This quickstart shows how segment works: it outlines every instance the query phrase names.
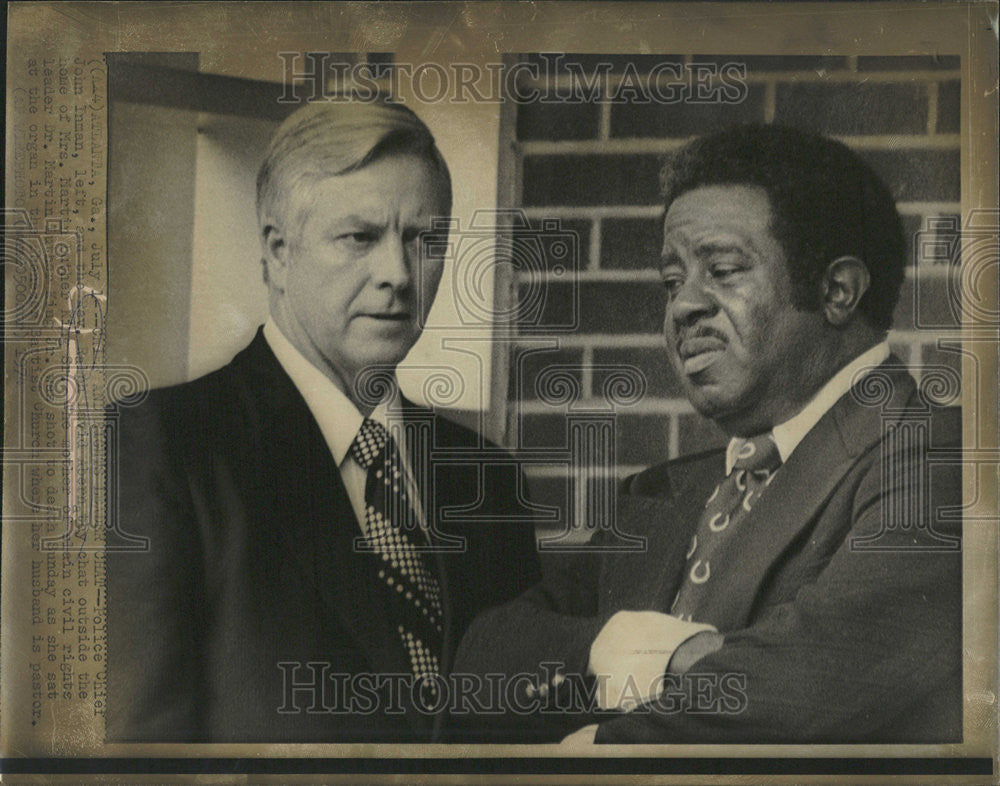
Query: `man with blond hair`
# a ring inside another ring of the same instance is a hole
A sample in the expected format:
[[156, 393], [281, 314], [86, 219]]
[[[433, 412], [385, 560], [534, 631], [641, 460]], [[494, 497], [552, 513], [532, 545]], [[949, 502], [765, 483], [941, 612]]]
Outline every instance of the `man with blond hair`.
[[419, 336], [442, 274], [443, 259], [421, 241], [435, 218], [448, 218], [452, 202], [450, 173], [427, 127], [408, 108], [389, 102], [330, 101], [301, 107], [276, 131], [257, 179], [257, 208], [270, 316], [249, 345], [223, 368], [192, 382], [152, 392], [140, 406], [116, 408], [121, 446], [110, 469], [120, 476], [118, 504], [123, 532], [148, 539], [148, 549], [108, 552], [109, 686], [107, 738], [114, 741], [252, 742], [427, 741], [440, 738], [447, 709], [444, 680], [457, 642], [475, 613], [514, 597], [538, 578], [532, 525], [518, 494], [524, 485], [505, 454], [478, 435], [404, 399], [393, 373]]

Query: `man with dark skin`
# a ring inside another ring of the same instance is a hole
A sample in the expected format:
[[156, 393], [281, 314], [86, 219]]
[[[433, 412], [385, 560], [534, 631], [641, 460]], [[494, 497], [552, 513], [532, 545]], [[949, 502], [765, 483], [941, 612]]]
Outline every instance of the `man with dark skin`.
[[666, 208], [660, 270], [666, 298], [664, 332], [671, 364], [693, 406], [730, 437], [728, 448], [682, 457], [626, 479], [619, 500], [617, 529], [647, 539], [644, 553], [601, 552], [608, 533], [598, 528], [584, 553], [552, 556], [542, 582], [513, 602], [479, 616], [460, 645], [457, 670], [537, 675], [517, 701], [534, 712], [503, 718], [512, 738], [564, 741], [568, 748], [605, 743], [856, 742], [940, 742], [961, 740], [961, 522], [944, 520], [936, 512], [961, 503], [960, 468], [929, 471], [928, 449], [960, 445], [960, 412], [933, 406], [886, 343], [904, 272], [905, 243], [892, 197], [870, 168], [844, 145], [794, 129], [745, 125], [692, 142], [669, 161], [664, 173]]

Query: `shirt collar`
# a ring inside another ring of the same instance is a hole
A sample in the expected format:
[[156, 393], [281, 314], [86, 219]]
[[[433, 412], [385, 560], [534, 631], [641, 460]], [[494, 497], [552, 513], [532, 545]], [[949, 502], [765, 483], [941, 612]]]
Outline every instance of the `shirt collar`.
[[[863, 370], [868, 371], [882, 364], [889, 357], [890, 351], [888, 342], [881, 342], [860, 355], [837, 372], [797, 414], [784, 422], [773, 427], [771, 432], [777, 446], [782, 462], [786, 462], [793, 451], [806, 435], [836, 402], [849, 391], [856, 375]], [[737, 437], [730, 440], [726, 455], [726, 474], [731, 473], [738, 452], [745, 440]]]
[[[337, 465], [342, 464], [365, 418], [351, 400], [321, 371], [312, 364], [287, 338], [270, 316], [263, 327], [264, 336], [280, 364], [301, 394], [318, 425]], [[382, 400], [369, 417], [387, 426], [387, 402]]]

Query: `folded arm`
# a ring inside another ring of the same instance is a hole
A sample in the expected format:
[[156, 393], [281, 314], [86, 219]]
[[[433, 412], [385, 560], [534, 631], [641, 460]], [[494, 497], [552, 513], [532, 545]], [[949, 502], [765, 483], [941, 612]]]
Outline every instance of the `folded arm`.
[[[903, 505], [914, 491], [901, 482], [893, 486], [874, 471], [863, 479], [855, 496], [851, 529], [816, 580], [804, 584], [790, 601], [770, 607], [745, 629], [725, 632], [724, 640], [699, 637], [688, 642], [695, 660], [685, 663], [688, 675], [657, 699], [636, 711], [601, 724], [595, 738], [598, 743], [695, 742], [842, 742], [880, 737], [912, 707], [944, 692], [942, 716], [960, 714], [961, 614], [961, 552], [933, 549], [934, 542], [926, 536], [929, 521], [908, 521], [909, 527], [885, 532], [878, 551], [853, 548], [851, 540], [881, 532], [884, 511], [913, 510]], [[961, 499], [956, 468], [924, 510], [926, 516]], [[942, 720], [936, 725], [939, 742], [961, 733]]]

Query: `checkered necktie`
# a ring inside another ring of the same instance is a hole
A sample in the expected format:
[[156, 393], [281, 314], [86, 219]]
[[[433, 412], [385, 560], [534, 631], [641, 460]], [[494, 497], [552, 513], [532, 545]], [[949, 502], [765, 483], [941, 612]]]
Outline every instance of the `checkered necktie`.
[[419, 525], [407, 489], [400, 453], [387, 429], [372, 419], [365, 418], [350, 450], [357, 463], [368, 471], [365, 492], [366, 514], [366, 536], [377, 557], [378, 579], [383, 582], [398, 633], [407, 652], [414, 675], [421, 684], [420, 699], [431, 705], [436, 697], [437, 684], [433, 677], [438, 676], [442, 644], [442, 608], [438, 581], [407, 533], [415, 533], [414, 538], [420, 538]]
[[722, 559], [734, 559], [735, 555], [724, 553], [725, 546], [759, 497], [770, 483], [782, 462], [776, 444], [769, 432], [745, 441], [738, 450], [732, 471], [716, 488], [708, 500], [688, 549], [685, 577], [669, 612], [685, 620], [697, 619], [706, 585], [712, 580], [712, 567]]

